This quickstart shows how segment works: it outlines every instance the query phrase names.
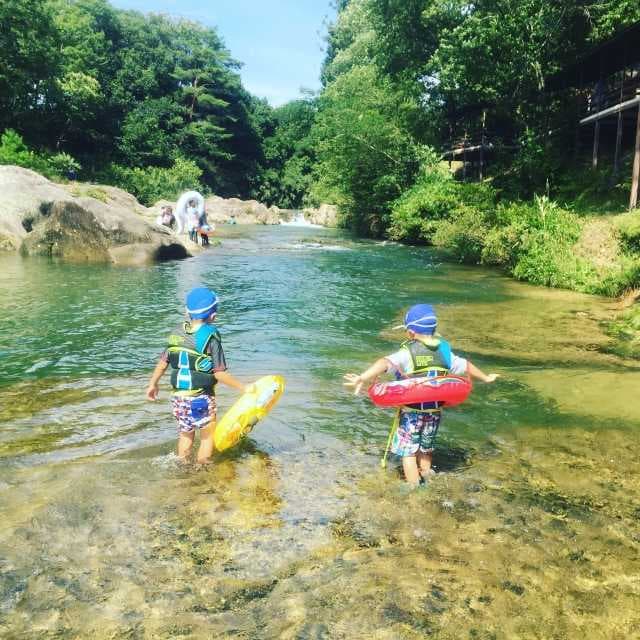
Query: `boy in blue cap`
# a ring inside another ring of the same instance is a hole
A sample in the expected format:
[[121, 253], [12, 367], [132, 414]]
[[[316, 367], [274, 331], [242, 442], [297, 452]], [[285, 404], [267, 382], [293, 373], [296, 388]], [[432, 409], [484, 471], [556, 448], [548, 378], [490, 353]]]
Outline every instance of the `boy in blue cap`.
[[[437, 320], [433, 307], [428, 304], [419, 304], [409, 308], [402, 326], [407, 330], [408, 339], [397, 352], [378, 360], [362, 374], [345, 374], [345, 386], [353, 387], [357, 396], [365, 382], [372, 381], [383, 373], [390, 372], [401, 378], [445, 375], [449, 373], [456, 375], [468, 375], [488, 383], [494, 382], [499, 375], [484, 373], [469, 361], [454, 355], [448, 342], [435, 335]], [[431, 468], [436, 436], [441, 422], [441, 410], [436, 403], [425, 403], [400, 409], [396, 430], [393, 436], [391, 451], [402, 459], [403, 471], [408, 484], [416, 485], [434, 472]]]
[[216, 405], [214, 387], [217, 381], [242, 391], [249, 389], [228, 372], [219, 332], [213, 323], [218, 309], [218, 298], [214, 292], [204, 287], [197, 287], [190, 291], [186, 299], [186, 309], [189, 319], [173, 331], [150, 379], [146, 393], [148, 400], [155, 401], [158, 396], [158, 383], [165, 371], [171, 366], [171, 382], [174, 392], [172, 399], [173, 414], [178, 423], [178, 457], [184, 460], [191, 454], [196, 427], [200, 429], [201, 440], [197, 456], [198, 463], [205, 463], [210, 459], [214, 448], [214, 433], [216, 421]]

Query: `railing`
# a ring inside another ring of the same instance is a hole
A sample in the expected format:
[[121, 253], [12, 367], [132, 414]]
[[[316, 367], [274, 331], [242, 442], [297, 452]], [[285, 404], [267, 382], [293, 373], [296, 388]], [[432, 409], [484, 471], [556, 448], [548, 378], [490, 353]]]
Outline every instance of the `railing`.
[[620, 75], [611, 77], [596, 84], [587, 96], [580, 115], [581, 119], [591, 116], [622, 103], [632, 100], [640, 96], [640, 71], [637, 69], [625, 72], [624, 77]]
[[474, 154], [481, 150], [486, 151], [491, 151], [497, 148], [512, 148], [512, 144], [506, 143], [502, 137], [496, 135], [494, 131], [487, 130], [484, 134], [480, 133], [473, 133], [458, 137], [450, 140], [446, 150], [443, 154], [443, 159], [450, 159], [459, 158], [466, 154]]

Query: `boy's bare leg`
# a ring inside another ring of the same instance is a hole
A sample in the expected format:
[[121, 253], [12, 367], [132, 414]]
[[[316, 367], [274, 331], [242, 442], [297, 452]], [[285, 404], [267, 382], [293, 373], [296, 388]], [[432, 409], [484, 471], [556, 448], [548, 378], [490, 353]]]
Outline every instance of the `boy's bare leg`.
[[186, 460], [189, 456], [191, 452], [193, 444], [195, 431], [185, 432], [180, 431], [178, 439], [178, 456], [182, 461]]
[[420, 450], [417, 454], [417, 462], [419, 469], [420, 476], [425, 478], [434, 473], [432, 467], [433, 452], [420, 452]]
[[404, 456], [402, 459], [402, 464], [405, 477], [406, 480], [409, 484], [417, 486], [419, 484], [420, 476], [418, 469], [417, 461], [415, 456]]
[[200, 430], [201, 439], [196, 461], [200, 464], [203, 464], [207, 462], [211, 459], [214, 449], [214, 433], [216, 424], [213, 420], [209, 426]]

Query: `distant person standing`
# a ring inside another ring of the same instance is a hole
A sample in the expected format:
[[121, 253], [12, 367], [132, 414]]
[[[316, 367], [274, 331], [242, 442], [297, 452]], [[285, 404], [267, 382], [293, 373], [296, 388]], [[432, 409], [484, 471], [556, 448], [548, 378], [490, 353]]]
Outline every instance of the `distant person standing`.
[[215, 230], [215, 226], [212, 224], [210, 225], [207, 220], [206, 210], [203, 209], [202, 213], [200, 214], [199, 221], [199, 232], [201, 240], [203, 246], [209, 246], [210, 243], [209, 238], [209, 234]]
[[190, 200], [188, 204], [186, 209], [187, 219], [187, 229], [189, 233], [189, 237], [192, 241], [197, 243], [197, 236], [199, 225], [199, 220], [200, 218], [198, 210], [196, 200]]

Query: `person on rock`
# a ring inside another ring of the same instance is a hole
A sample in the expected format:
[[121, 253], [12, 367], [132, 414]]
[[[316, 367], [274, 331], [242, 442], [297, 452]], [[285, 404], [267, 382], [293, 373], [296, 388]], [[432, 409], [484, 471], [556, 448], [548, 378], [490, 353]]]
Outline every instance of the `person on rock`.
[[[406, 330], [408, 339], [395, 353], [379, 359], [361, 374], [348, 373], [344, 376], [345, 386], [352, 387], [357, 396], [364, 384], [387, 372], [395, 374], [397, 379], [416, 377], [434, 377], [448, 374], [467, 375], [491, 384], [498, 378], [497, 373], [486, 374], [469, 361], [454, 354], [447, 341], [436, 334], [437, 317], [431, 304], [418, 304], [411, 307], [405, 317], [403, 326]], [[394, 424], [395, 430], [391, 444], [391, 452], [402, 458], [402, 465], [405, 478], [408, 483], [415, 486], [426, 481], [429, 475], [433, 474], [432, 463], [436, 438], [441, 421], [442, 410], [437, 403], [424, 403], [400, 408]]]
[[168, 228], [172, 228], [175, 224], [175, 217], [173, 213], [173, 210], [171, 206], [163, 206], [161, 210], [160, 223]]

